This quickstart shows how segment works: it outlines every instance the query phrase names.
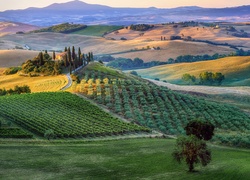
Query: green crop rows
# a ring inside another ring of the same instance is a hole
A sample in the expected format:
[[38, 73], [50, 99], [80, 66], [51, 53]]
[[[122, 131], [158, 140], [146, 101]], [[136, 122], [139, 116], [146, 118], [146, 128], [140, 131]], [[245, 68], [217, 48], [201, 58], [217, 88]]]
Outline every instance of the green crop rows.
[[113, 117], [109, 114], [79, 97], [65, 92], [61, 92], [57, 93], [41, 93], [29, 94], [6, 96], [0, 97], [0, 115], [14, 122], [24, 128], [38, 135], [43, 136], [46, 130], [51, 129], [54, 131], [57, 137], [87, 137], [111, 135], [122, 134], [134, 132], [149, 132], [149, 129], [133, 124], [123, 122]]
[[84, 79], [82, 79], [76, 90], [95, 100], [99, 103], [106, 105], [110, 110], [125, 117], [126, 118], [139, 124], [150, 128], [155, 129], [167, 134], [184, 134], [184, 126], [191, 120], [199, 118], [212, 122], [216, 127], [216, 132], [218, 136], [215, 136], [215, 139], [221, 142], [227, 142], [227, 137], [225, 135], [241, 133], [241, 136], [245, 139], [238, 138], [237, 142], [233, 145], [246, 146], [250, 146], [250, 117], [235, 107], [224, 104], [216, 103], [197, 98], [172, 91], [164, 87], [160, 87], [153, 84], [131, 79], [112, 79], [104, 74], [96, 71], [85, 71], [83, 74]]
[[32, 134], [28, 133], [23, 130], [19, 128], [0, 128], [0, 138], [32, 138], [33, 136]]

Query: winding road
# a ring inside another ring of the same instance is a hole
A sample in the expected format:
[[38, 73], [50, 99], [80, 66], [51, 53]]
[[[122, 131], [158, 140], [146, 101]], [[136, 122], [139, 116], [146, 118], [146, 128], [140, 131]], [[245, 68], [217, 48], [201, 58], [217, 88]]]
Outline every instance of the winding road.
[[68, 83], [62, 88], [61, 89], [61, 90], [65, 90], [69, 88], [72, 84], [72, 79], [70, 75], [70, 73], [69, 73], [67, 74], [66, 74], [68, 81]]

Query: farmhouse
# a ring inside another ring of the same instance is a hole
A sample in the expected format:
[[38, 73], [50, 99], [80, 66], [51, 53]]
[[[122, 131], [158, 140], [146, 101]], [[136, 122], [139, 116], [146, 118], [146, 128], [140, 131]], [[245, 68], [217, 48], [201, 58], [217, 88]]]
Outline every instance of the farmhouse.
[[67, 53], [68, 52], [64, 52], [60, 53], [56, 55], [56, 59], [54, 60], [63, 60]]

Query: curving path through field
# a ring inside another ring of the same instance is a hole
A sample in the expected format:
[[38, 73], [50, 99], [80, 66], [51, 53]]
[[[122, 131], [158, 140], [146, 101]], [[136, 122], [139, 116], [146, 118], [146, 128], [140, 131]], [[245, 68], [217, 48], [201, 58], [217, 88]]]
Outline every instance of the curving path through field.
[[167, 87], [172, 90], [186, 91], [191, 92], [195, 92], [207, 94], [230, 94], [245, 95], [249, 95], [250, 97], [250, 87], [243, 86], [235, 87], [222, 87], [204, 86], [191, 86], [186, 85], [184, 86], [167, 83], [150, 79], [144, 78], [149, 81], [150, 81], [159, 86], [163, 86]]
[[70, 75], [70, 73], [69, 73], [67, 74], [66, 74], [68, 81], [68, 83], [62, 88], [61, 89], [61, 90], [65, 90], [71, 86], [72, 84], [72, 79]]
[[[72, 84], [72, 79], [70, 75], [70, 73], [69, 73], [67, 74], [66, 74], [68, 81], [68, 83], [62, 88], [61, 89], [61, 90], [65, 90], [71, 86]], [[76, 69], [71, 72], [73, 73], [79, 70], [85, 66], [81, 66]]]

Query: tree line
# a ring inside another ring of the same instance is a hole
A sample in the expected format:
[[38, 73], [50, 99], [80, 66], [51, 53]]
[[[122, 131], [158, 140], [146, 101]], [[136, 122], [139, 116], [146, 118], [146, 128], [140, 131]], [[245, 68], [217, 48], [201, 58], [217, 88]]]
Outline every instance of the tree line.
[[64, 51], [63, 60], [62, 60], [64, 68], [65, 67], [69, 67], [69, 71], [71, 75], [72, 73], [72, 71], [81, 66], [85, 66], [91, 62], [92, 61], [94, 61], [94, 56], [92, 52], [90, 52], [86, 54], [82, 53], [80, 48], [79, 46], [78, 51], [76, 54], [75, 48], [76, 47], [72, 46], [72, 52], [70, 47], [65, 47]]
[[218, 72], [214, 73], [210, 72], [204, 72], [200, 73], [199, 77], [199, 81], [197, 84], [197, 78], [193, 75], [187, 74], [189, 73], [183, 74], [182, 79], [185, 82], [189, 84], [193, 84], [208, 85], [221, 85], [223, 80], [225, 79], [225, 77], [222, 73]]
[[162, 65], [166, 64], [166, 62], [154, 61], [148, 62], [144, 62], [142, 59], [138, 58], [134, 58], [134, 60], [126, 58], [115, 58], [115, 60], [111, 60], [107, 65], [107, 66], [124, 70], [130, 69], [147, 68], [155, 66]]
[[15, 86], [14, 89], [12, 89], [6, 90], [5, 88], [1, 89], [0, 90], [0, 96], [9, 95], [16, 94], [31, 93], [30, 87], [26, 85], [22, 85], [24, 86]]
[[84, 29], [87, 27], [86, 25], [78, 24], [77, 24], [64, 23], [57, 25], [46, 28], [43, 28], [39, 30], [31, 31], [31, 33], [47, 32], [65, 33], [70, 33]]
[[144, 24], [139, 24], [133, 25], [133, 23], [130, 27], [131, 30], [138, 31], [146, 31], [154, 27], [154, 25]]
[[133, 61], [132, 59], [119, 57], [120, 58], [115, 58], [109, 55], [99, 56], [94, 57], [99, 61], [108, 62], [107, 66], [124, 70], [131, 69], [143, 68], [147, 68], [156, 66], [161, 65], [178, 63], [189, 62], [194, 62], [203, 61], [214, 60], [226, 57], [237, 56], [250, 56], [250, 51], [244, 51], [243, 49], [239, 49], [234, 53], [228, 55], [215, 53], [216, 54], [210, 55], [206, 54], [202, 55], [181, 55], [175, 58], [176, 59], [170, 58], [164, 62], [159, 61], [155, 61], [145, 62], [141, 59], [137, 57]]

